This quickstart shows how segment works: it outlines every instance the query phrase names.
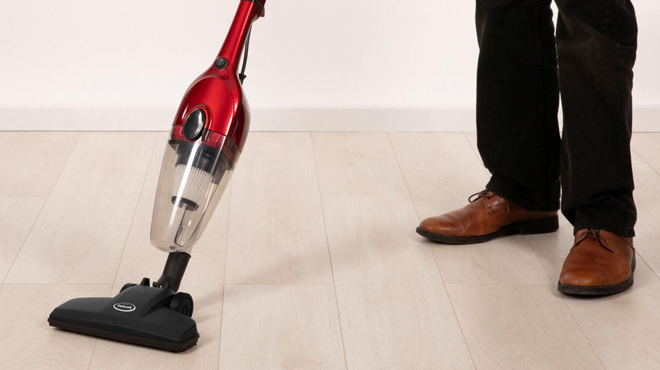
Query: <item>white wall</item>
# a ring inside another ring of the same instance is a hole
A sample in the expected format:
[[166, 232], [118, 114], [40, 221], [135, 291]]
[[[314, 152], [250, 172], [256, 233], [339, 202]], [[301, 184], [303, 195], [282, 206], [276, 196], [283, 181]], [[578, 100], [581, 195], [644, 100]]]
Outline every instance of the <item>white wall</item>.
[[[268, 0], [267, 17], [258, 21], [254, 28], [246, 88], [252, 107], [258, 109], [321, 108], [470, 109], [474, 106], [475, 69], [478, 50], [474, 28], [474, 1], [450, 0], [334, 0], [330, 1]], [[70, 108], [153, 108], [174, 109], [189, 83], [213, 61], [236, 9], [238, 0], [125, 0], [103, 1], [81, 0], [0, 0], [0, 108], [25, 107]], [[660, 107], [660, 1], [636, 0], [640, 26], [640, 46], [634, 99], [638, 107]]]

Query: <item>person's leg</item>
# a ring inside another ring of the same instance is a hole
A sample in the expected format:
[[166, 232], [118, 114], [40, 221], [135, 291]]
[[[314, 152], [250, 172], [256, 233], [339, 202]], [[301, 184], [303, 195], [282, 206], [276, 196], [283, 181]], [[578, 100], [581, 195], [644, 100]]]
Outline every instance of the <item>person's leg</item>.
[[575, 242], [563, 266], [558, 287], [562, 293], [581, 295], [607, 295], [621, 292], [633, 286], [635, 263], [633, 241], [636, 210], [633, 198], [634, 181], [632, 171], [630, 145], [632, 126], [632, 103], [631, 94], [637, 42], [637, 27], [633, 5], [629, 0], [555, 0], [560, 10], [557, 35], [560, 79], [564, 116], [562, 163], [562, 212], [574, 226]]
[[466, 207], [422, 221], [416, 232], [432, 241], [449, 244], [469, 244], [489, 241], [497, 237], [515, 234], [536, 234], [553, 232], [558, 229], [559, 189], [559, 160], [560, 142], [557, 123], [558, 87], [554, 26], [552, 21], [551, 0], [476, 0], [476, 23], [480, 51], [477, 82], [477, 122], [479, 151], [486, 166], [493, 175], [485, 191], [475, 194]]
[[480, 50], [477, 83], [477, 122], [478, 146], [483, 162], [493, 175], [487, 189], [527, 209], [535, 211], [555, 211], [559, 209], [559, 181], [560, 141], [557, 117], [559, 100], [556, 53], [551, 4], [551, 0], [476, 0], [476, 23]]
[[634, 226], [636, 222], [636, 210], [633, 198], [634, 183], [631, 162], [630, 144], [632, 128], [632, 103], [631, 94], [637, 42], [637, 26], [633, 4], [628, 0], [555, 0], [560, 10], [557, 34], [560, 80], [564, 117], [562, 163], [561, 174], [563, 194], [562, 199], [562, 212], [575, 227], [575, 231], [586, 228], [603, 229], [625, 237], [634, 237]]

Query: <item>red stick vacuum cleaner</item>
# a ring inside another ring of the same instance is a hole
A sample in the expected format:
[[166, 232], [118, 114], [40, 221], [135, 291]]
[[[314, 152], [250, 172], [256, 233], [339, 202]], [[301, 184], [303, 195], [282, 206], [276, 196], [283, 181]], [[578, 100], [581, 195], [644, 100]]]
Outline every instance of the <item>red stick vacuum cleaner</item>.
[[[147, 277], [139, 284], [126, 284], [115, 298], [78, 298], [65, 303], [54, 310], [47, 321], [52, 326], [79, 333], [177, 352], [184, 351], [197, 344], [199, 336], [193, 315], [193, 301], [191, 296], [178, 290], [189, 260], [191, 251], [205, 229], [224, 192], [245, 144], [250, 124], [249, 106], [242, 89], [252, 23], [265, 14], [265, 0], [241, 0], [235, 17], [224, 44], [212, 66], [194, 81], [186, 93], [175, 117], [162, 165], [152, 220], [151, 241], [153, 245], [169, 254], [162, 276], [152, 284]], [[239, 73], [239, 65], [243, 53], [243, 65]]]

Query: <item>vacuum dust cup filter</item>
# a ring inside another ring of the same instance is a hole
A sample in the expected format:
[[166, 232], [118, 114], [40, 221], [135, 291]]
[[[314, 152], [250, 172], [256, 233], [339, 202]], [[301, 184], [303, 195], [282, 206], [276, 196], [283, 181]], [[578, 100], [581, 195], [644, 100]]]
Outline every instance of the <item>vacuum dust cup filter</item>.
[[231, 140], [224, 138], [212, 146], [207, 145], [203, 139], [194, 142], [171, 140], [164, 155], [154, 209], [151, 232], [151, 241], [154, 246], [168, 252], [184, 252], [189, 253], [203, 232], [220, 200], [231, 177], [239, 152]]

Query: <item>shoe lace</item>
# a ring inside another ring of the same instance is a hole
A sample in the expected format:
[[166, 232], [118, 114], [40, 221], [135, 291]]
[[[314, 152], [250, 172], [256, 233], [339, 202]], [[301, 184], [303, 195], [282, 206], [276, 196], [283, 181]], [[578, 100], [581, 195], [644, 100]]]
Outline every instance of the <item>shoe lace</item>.
[[587, 237], [598, 240], [600, 241], [601, 239], [600, 229], [594, 229], [590, 228], [587, 230], [586, 237]]
[[[595, 240], [605, 249], [616, 254], [620, 253], [608, 246], [604, 240], [601, 235], [600, 229], [589, 228], [582, 238], [576, 241], [572, 249], [576, 247], [585, 240], [589, 238]], [[635, 250], [633, 246], [626, 242], [629, 246]]]
[[[491, 191], [485, 190], [483, 190], [479, 192], [471, 195], [468, 199], [469, 203], [473, 203], [477, 201], [482, 198], [491, 199], [495, 196], [497, 196], [495, 194], [489, 195]], [[507, 212], [511, 212], [511, 204], [507, 199]]]
[[489, 196], [489, 191], [487, 190], [483, 190], [479, 192], [471, 195], [468, 199], [469, 203], [473, 203], [477, 201], [482, 198], [485, 198], [490, 199], [494, 196]]

